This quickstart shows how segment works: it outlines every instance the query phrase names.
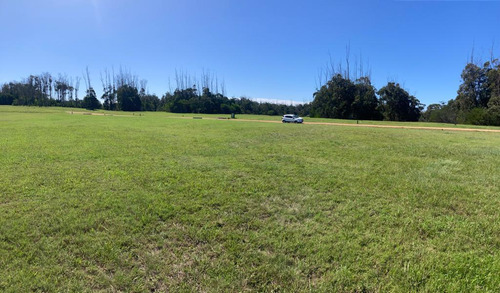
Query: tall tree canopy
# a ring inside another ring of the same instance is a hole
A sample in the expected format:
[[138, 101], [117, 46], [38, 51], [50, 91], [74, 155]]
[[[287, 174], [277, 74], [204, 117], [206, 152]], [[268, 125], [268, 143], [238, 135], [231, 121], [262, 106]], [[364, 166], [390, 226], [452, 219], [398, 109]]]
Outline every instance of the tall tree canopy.
[[382, 88], [377, 92], [380, 97], [380, 107], [385, 119], [393, 121], [418, 121], [422, 110], [423, 110], [423, 106], [418, 99], [411, 95], [398, 84], [390, 81], [386, 86]]
[[460, 110], [465, 111], [469, 111], [476, 107], [486, 107], [489, 99], [489, 92], [487, 78], [487, 68], [485, 67], [482, 68], [472, 63], [468, 63], [461, 74], [462, 82], [457, 92], [457, 96], [456, 100], [458, 103]]
[[99, 101], [93, 88], [91, 86], [87, 91], [87, 93], [83, 100], [82, 104], [85, 109], [91, 110], [100, 109], [101, 107], [101, 105]]
[[349, 78], [345, 78], [340, 74], [335, 74], [331, 79], [316, 92], [314, 94], [314, 99], [312, 103], [312, 112], [314, 116], [326, 118], [335, 118], [346, 119], [353, 118], [354, 113], [352, 106], [355, 99], [356, 89], [355, 85]]
[[495, 125], [500, 125], [500, 64], [499, 60], [492, 57], [490, 61], [486, 62], [481, 66], [472, 62], [468, 63], [464, 68], [461, 75], [462, 81], [457, 92], [456, 99], [450, 100], [447, 104], [443, 104], [441, 108], [429, 107], [424, 115], [426, 121], [463, 123], [470, 124]]
[[[419, 100], [409, 94], [397, 84], [391, 83], [381, 89], [377, 92], [375, 88], [371, 83], [370, 78], [366, 76], [358, 78], [354, 83], [346, 75], [336, 74], [314, 94], [314, 99], [311, 106], [311, 112], [313, 116], [327, 118], [377, 120], [383, 119], [397, 121], [417, 121], [420, 117], [420, 113], [423, 107]], [[378, 93], [380, 99], [376, 98]]]
[[382, 114], [378, 110], [379, 102], [376, 95], [376, 90], [368, 77], [362, 77], [355, 81], [355, 93], [354, 100], [352, 104], [352, 108], [354, 115], [355, 119], [368, 120], [379, 120], [382, 118]]
[[141, 111], [141, 101], [138, 90], [137, 88], [127, 84], [124, 84], [118, 88], [117, 92], [117, 96], [118, 106], [120, 110], [125, 111]]

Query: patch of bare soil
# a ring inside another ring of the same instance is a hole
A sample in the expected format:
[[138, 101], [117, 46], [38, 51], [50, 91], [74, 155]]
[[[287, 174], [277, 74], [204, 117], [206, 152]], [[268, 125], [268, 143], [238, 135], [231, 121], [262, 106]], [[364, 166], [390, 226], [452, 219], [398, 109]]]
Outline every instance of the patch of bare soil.
[[[326, 125], [341, 126], [360, 127], [383, 128], [407, 129], [430, 130], [452, 131], [475, 132], [485, 132], [500, 133], [500, 129], [486, 129], [466, 128], [440, 127], [413, 126], [389, 125], [360, 124], [339, 123], [329, 122], [304, 122], [304, 124], [311, 125]], [[230, 119], [230, 121], [260, 122], [269, 123], [282, 123], [281, 121], [263, 120], [239, 119]], [[206, 119], [211, 119], [210, 117]]]
[[81, 115], [85, 115], [102, 116], [111, 116], [124, 117], [128, 117], [143, 116], [141, 115], [119, 115], [111, 114], [96, 112], [82, 112], [70, 111], [65, 112], [69, 114]]

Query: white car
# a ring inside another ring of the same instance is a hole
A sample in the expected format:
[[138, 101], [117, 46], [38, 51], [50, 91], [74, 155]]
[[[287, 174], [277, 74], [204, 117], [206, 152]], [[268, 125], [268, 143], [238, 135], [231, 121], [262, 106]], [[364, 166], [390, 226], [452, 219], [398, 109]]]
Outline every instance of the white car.
[[291, 114], [285, 114], [282, 118], [282, 122], [285, 123], [303, 123], [303, 118], [298, 116], [299, 115]]

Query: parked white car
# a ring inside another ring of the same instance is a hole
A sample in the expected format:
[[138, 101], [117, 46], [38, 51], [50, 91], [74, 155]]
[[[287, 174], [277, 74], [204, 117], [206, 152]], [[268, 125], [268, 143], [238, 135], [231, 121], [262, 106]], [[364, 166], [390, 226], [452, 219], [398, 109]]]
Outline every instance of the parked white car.
[[303, 118], [298, 116], [299, 115], [289, 114], [285, 114], [282, 118], [282, 122], [285, 123], [303, 123]]

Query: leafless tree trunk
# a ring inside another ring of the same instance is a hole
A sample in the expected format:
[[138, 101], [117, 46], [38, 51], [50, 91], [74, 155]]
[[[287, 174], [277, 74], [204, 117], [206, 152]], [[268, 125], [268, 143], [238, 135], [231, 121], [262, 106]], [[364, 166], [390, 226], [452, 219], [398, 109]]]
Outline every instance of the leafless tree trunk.
[[221, 94], [224, 96], [226, 96], [226, 90], [225, 79], [223, 79], [221, 85]]
[[78, 100], [78, 94], [80, 83], [81, 78], [80, 76], [76, 76], [76, 80], [74, 88], [74, 92], [75, 100], [79, 101]]
[[368, 63], [365, 62], [360, 51], [359, 57], [354, 55], [354, 64], [355, 68], [351, 68], [351, 64], [350, 43], [346, 47], [345, 55], [342, 61], [336, 63], [332, 57], [332, 56], [329, 52], [329, 62], [323, 67], [319, 69], [317, 74], [316, 81], [316, 90], [320, 90], [323, 85], [327, 84], [330, 79], [336, 75], [340, 75], [344, 78], [349, 80], [353, 82], [362, 78], [367, 78], [371, 81], [371, 70]]
[[73, 78], [71, 77], [70, 76], [68, 86], [68, 90], [69, 100], [72, 101], [73, 101], [73, 89], [74, 91], [73, 82]]
[[87, 92], [90, 88], [92, 88], [91, 84], [90, 75], [89, 71], [88, 66], [87, 66], [84, 73], [83, 72], [83, 77], [86, 87]]
[[350, 74], [350, 45], [349, 43], [346, 47], [346, 57], [345, 55], [346, 61], [346, 67], [347, 67], [346, 71], [345, 78], [349, 80], [351, 79]]
[[146, 95], [147, 91], [147, 80], [143, 79], [141, 79], [140, 82], [140, 91], [141, 95]]

